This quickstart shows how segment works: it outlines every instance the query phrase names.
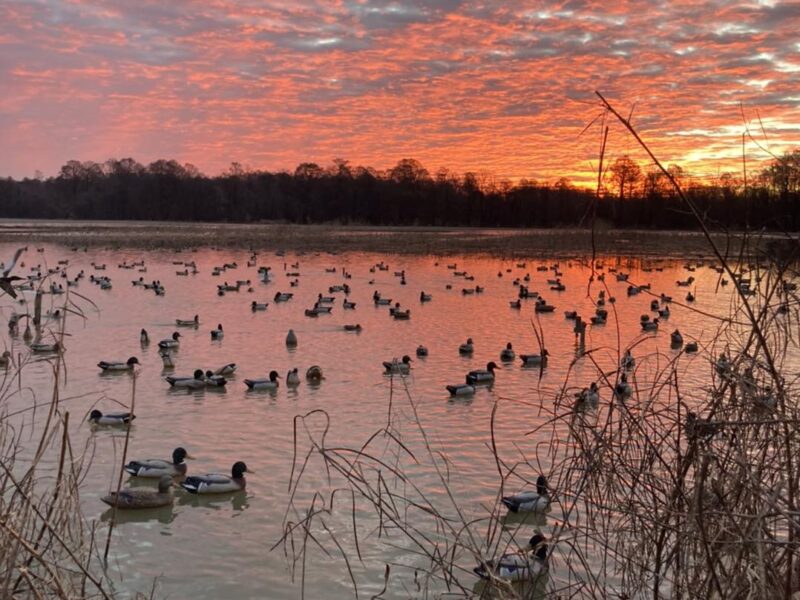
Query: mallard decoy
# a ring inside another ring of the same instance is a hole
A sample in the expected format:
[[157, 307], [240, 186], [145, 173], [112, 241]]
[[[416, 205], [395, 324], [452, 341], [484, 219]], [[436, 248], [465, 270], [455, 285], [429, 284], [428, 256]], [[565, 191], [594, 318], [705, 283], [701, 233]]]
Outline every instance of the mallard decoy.
[[163, 349], [174, 348], [178, 348], [180, 344], [179, 339], [182, 335], [178, 332], [174, 332], [171, 337], [160, 341], [158, 344], [159, 348]]
[[245, 379], [244, 382], [249, 389], [258, 390], [277, 390], [279, 383], [277, 379], [281, 376], [274, 370], [269, 373], [269, 378], [259, 379]]
[[168, 350], [161, 350], [158, 355], [162, 358], [163, 364], [163, 369], [171, 369], [175, 367], [174, 359], [172, 353]]
[[451, 396], [467, 396], [474, 395], [476, 390], [475, 386], [466, 382], [465, 384], [455, 385], [447, 385], [446, 388]]
[[100, 411], [96, 409], [91, 411], [88, 421], [95, 425], [108, 426], [124, 426], [130, 424], [136, 417], [131, 412], [117, 413], [112, 413], [104, 414]]
[[524, 354], [520, 355], [521, 360], [523, 366], [540, 366], [546, 367], [547, 365], [549, 353], [546, 349], [542, 349], [541, 354], [529, 354], [531, 355]]
[[237, 368], [237, 363], [229, 363], [217, 369], [212, 373], [215, 375], [219, 375], [228, 376], [234, 374]]
[[191, 377], [187, 376], [181, 377], [168, 376], [164, 379], [169, 383], [171, 387], [198, 389], [206, 386], [205, 375], [201, 369], [196, 369]]
[[427, 347], [423, 345], [419, 345], [416, 350], [416, 356], [419, 357], [427, 357], [428, 355], [428, 349]]
[[530, 491], [504, 497], [500, 501], [512, 512], [543, 512], [549, 507], [550, 503], [548, 484], [546, 477], [543, 474], [538, 476], [536, 484], [537, 488], [536, 492]]
[[215, 330], [211, 330], [210, 333], [212, 341], [213, 340], [219, 340], [223, 339], [224, 335], [224, 333], [223, 328], [221, 324], [218, 324], [217, 328]]
[[100, 361], [97, 365], [103, 372], [120, 371], [132, 371], [135, 365], [139, 365], [140, 363], [136, 357], [131, 357], [125, 362], [116, 362]]
[[298, 368], [294, 368], [288, 372], [286, 378], [286, 382], [287, 386], [291, 387], [295, 387], [300, 384], [300, 380], [298, 372]]
[[500, 356], [501, 361], [506, 362], [511, 362], [515, 359], [516, 355], [512, 345], [509, 341], [504, 349], [501, 351]]
[[199, 476], [189, 476], [179, 484], [187, 491], [194, 494], [209, 494], [235, 492], [244, 490], [246, 486], [246, 481], [244, 475], [245, 472], [252, 473], [247, 467], [244, 462], [239, 461], [234, 464], [232, 468], [231, 476], [213, 473]]
[[195, 315], [193, 319], [176, 319], [176, 325], [180, 327], [194, 327], [199, 326], [199, 316]]
[[144, 345], [148, 345], [150, 342], [149, 336], [147, 331], [143, 328], [142, 328], [140, 332], [140, 344], [144, 346]]
[[4, 368], [10, 366], [8, 365], [13, 365], [13, 357], [10, 351], [5, 350], [0, 357], [0, 367]]
[[[538, 545], [545, 539], [540, 534], [533, 537], [528, 547], [519, 553], [510, 553], [502, 555], [498, 561], [489, 560], [473, 569], [474, 573], [483, 579], [490, 579], [494, 577], [510, 581], [530, 581], [547, 570], [548, 552], [548, 545]], [[536, 546], [532, 546], [533, 542], [536, 541]]]
[[383, 364], [386, 374], [407, 374], [410, 372], [411, 364], [410, 366], [411, 358], [405, 354], [399, 362], [396, 358], [391, 361], [384, 361]]
[[215, 374], [212, 370], [207, 370], [204, 375], [204, 382], [206, 387], [223, 387], [227, 384], [227, 380], [224, 376]]
[[187, 466], [184, 459], [194, 459], [184, 448], [178, 447], [173, 451], [171, 460], [154, 459], [138, 460], [131, 460], [124, 468], [126, 472], [133, 476], [147, 478], [152, 478], [166, 476], [182, 476], [186, 474]]
[[499, 366], [494, 362], [492, 361], [486, 364], [486, 370], [474, 370], [469, 372], [466, 377], [466, 383], [470, 384], [487, 383], [492, 383], [495, 379], [494, 370]]
[[620, 367], [625, 370], [631, 370], [635, 365], [635, 359], [632, 354], [630, 349], [627, 349], [625, 353], [620, 362]]
[[174, 498], [171, 489], [173, 482], [172, 477], [165, 475], [159, 480], [158, 491], [146, 488], [128, 488], [118, 491], [110, 492], [108, 495], [101, 498], [103, 502], [113, 507], [120, 509], [136, 509], [155, 508], [172, 505]]
[[40, 343], [32, 343], [30, 346], [31, 351], [34, 353], [59, 353], [62, 349], [61, 345], [57, 341], [51, 344]]
[[474, 347], [472, 338], [471, 337], [466, 340], [467, 341], [459, 346], [459, 353], [463, 355], [471, 355], [474, 351]]

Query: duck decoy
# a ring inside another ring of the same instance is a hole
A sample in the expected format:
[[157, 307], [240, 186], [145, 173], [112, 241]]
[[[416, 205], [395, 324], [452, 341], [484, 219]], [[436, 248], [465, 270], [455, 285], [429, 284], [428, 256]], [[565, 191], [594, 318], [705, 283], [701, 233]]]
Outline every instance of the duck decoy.
[[118, 371], [129, 371], [133, 370], [134, 366], [140, 364], [136, 357], [131, 357], [125, 362], [118, 362], [100, 361], [97, 365], [103, 372]]
[[598, 406], [600, 397], [599, 394], [599, 390], [596, 382], [592, 382], [589, 388], [585, 388], [576, 395], [577, 403], [576, 402], [578, 408], [595, 408]]
[[687, 353], [694, 353], [698, 352], [699, 348], [698, 343], [695, 341], [685, 343], [684, 350]]
[[37, 343], [32, 343], [30, 346], [31, 351], [34, 353], [58, 353], [63, 349], [59, 343], [60, 342], [56, 342], [49, 344], [39, 342]]
[[178, 447], [173, 451], [171, 460], [154, 459], [138, 460], [131, 460], [124, 468], [126, 472], [133, 476], [147, 478], [152, 478], [166, 476], [172, 477], [185, 475], [187, 470], [187, 466], [184, 459], [194, 459], [184, 448]]
[[538, 545], [544, 540], [543, 536], [539, 535], [532, 538], [531, 545], [537, 538], [541, 538], [537, 543], [538, 549], [530, 546], [519, 553], [511, 553], [503, 554], [497, 561], [489, 560], [474, 568], [473, 572], [482, 579], [490, 579], [494, 577], [509, 581], [530, 581], [548, 570], [548, 545]]
[[251, 473], [244, 462], [238, 461], [233, 466], [231, 472], [231, 476], [213, 473], [199, 476], [190, 476], [180, 483], [181, 487], [187, 491], [194, 494], [210, 494], [235, 492], [243, 490], [247, 487], [244, 472]]
[[311, 384], [318, 384], [322, 381], [323, 377], [323, 373], [321, 368], [317, 365], [312, 365], [306, 372], [306, 380]]
[[646, 322], [641, 322], [641, 326], [643, 331], [657, 331], [659, 324], [659, 318], [654, 319]]
[[10, 366], [8, 365], [13, 365], [13, 357], [10, 351], [5, 350], [0, 357], [0, 367], [4, 368]]
[[158, 344], [159, 348], [163, 349], [174, 348], [178, 348], [180, 344], [179, 339], [182, 335], [178, 332], [174, 332], [171, 337], [160, 341]]
[[130, 424], [132, 420], [136, 418], [131, 412], [112, 413], [104, 414], [100, 411], [95, 409], [92, 410], [88, 419], [89, 422], [95, 425], [108, 426], [124, 426]]
[[419, 345], [416, 350], [416, 356], [419, 357], [427, 357], [428, 355], [428, 348], [423, 345]]
[[356, 303], [351, 301], [345, 300], [343, 302], [343, 308], [351, 310], [356, 308]]
[[492, 361], [486, 364], [486, 370], [474, 370], [469, 372], [466, 377], [466, 383], [475, 385], [481, 383], [492, 383], [495, 379], [495, 375], [494, 370], [499, 366], [494, 362]]
[[515, 359], [516, 355], [513, 349], [511, 342], [508, 342], [505, 348], [501, 351], [500, 356], [501, 361], [506, 362], [511, 362]]
[[683, 343], [683, 339], [682, 335], [678, 329], [677, 329], [672, 332], [670, 337], [672, 346], [681, 346]]
[[172, 353], [168, 350], [163, 350], [163, 349], [159, 351], [159, 355], [162, 359], [163, 363], [163, 369], [171, 369], [175, 367], [175, 365]]
[[204, 375], [204, 382], [206, 387], [224, 387], [227, 383], [227, 379], [222, 375], [213, 374], [215, 373], [211, 370], [207, 370]]
[[451, 396], [466, 396], [475, 395], [476, 389], [474, 385], [467, 383], [463, 384], [455, 385], [447, 385], [446, 388]]
[[143, 328], [140, 332], [140, 344], [144, 346], [149, 344], [150, 342], [149, 336], [147, 331]]
[[217, 328], [214, 330], [210, 330], [210, 335], [212, 340], [219, 340], [223, 339], [224, 335], [224, 333], [223, 328], [221, 324], [218, 324]]
[[500, 501], [512, 512], [543, 512], [550, 506], [550, 500], [548, 484], [546, 477], [543, 474], [538, 476], [536, 484], [537, 489], [536, 492], [530, 491], [504, 497]]
[[343, 327], [345, 331], [352, 331], [359, 332], [363, 329], [362, 328], [360, 324], [345, 324]]
[[288, 371], [286, 378], [286, 382], [287, 386], [291, 387], [295, 387], [300, 384], [300, 380], [297, 367], [292, 369], [293, 370]]
[[396, 358], [391, 361], [384, 361], [383, 364], [386, 374], [409, 374], [411, 365], [410, 366], [411, 358], [405, 354], [399, 362]]
[[298, 343], [297, 337], [293, 330], [294, 329], [289, 329], [285, 342], [287, 347], [296, 347]]
[[633, 389], [629, 382], [627, 380], [627, 375], [624, 373], [622, 373], [619, 382], [615, 385], [614, 392], [615, 396], [619, 398], [624, 400], [632, 395]]
[[630, 349], [627, 349], [620, 362], [620, 367], [625, 370], [631, 370], [635, 365], [635, 358], [633, 357]]
[[251, 301], [251, 310], [254, 312], [259, 311], [263, 311], [267, 309], [268, 303], [259, 303], [255, 301]]
[[194, 327], [199, 326], [199, 316], [195, 315], [193, 319], [176, 319], [176, 325], [180, 327]]
[[520, 355], [521, 360], [523, 366], [547, 366], [548, 359], [549, 353], [546, 349], [542, 349], [541, 354], [526, 354]]
[[228, 376], [234, 374], [237, 368], [237, 363], [229, 363], [217, 369], [212, 373], [215, 375], [219, 375]]
[[119, 491], [119, 493], [113, 491], [101, 498], [103, 502], [113, 507], [120, 509], [141, 509], [162, 507], [172, 505], [174, 498], [171, 489], [173, 482], [172, 477], [168, 475], [163, 475], [159, 481], [158, 490], [154, 490], [146, 488], [127, 488]]
[[187, 376], [181, 377], [168, 376], [165, 378], [171, 387], [196, 389], [206, 387], [204, 372], [200, 369], [196, 369], [191, 377]]
[[471, 355], [474, 351], [474, 347], [473, 340], [471, 337], [466, 340], [466, 342], [460, 345], [458, 350], [460, 354], [465, 355]]
[[269, 373], [269, 378], [259, 379], [245, 379], [244, 382], [249, 389], [256, 390], [277, 390], [279, 383], [277, 380], [281, 376], [274, 370]]

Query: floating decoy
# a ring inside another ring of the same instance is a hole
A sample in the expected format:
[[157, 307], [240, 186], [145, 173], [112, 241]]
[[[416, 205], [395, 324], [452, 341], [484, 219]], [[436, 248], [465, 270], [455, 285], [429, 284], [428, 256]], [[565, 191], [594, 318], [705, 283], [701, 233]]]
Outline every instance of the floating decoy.
[[670, 337], [672, 346], [681, 346], [683, 343], [683, 339], [682, 335], [678, 329], [677, 329], [672, 332]]
[[499, 367], [495, 362], [491, 361], [487, 365], [485, 370], [474, 370], [469, 372], [466, 377], [466, 383], [470, 384], [487, 383], [492, 383], [495, 379], [494, 370]]
[[32, 343], [30, 347], [31, 351], [35, 353], [59, 353], [62, 349], [59, 342], [55, 342], [51, 344], [41, 343]]
[[693, 292], [688, 292], [686, 296], [686, 301], [689, 302], [694, 302], [695, 298], [695, 296], [691, 293]]
[[343, 327], [345, 331], [354, 331], [359, 332], [363, 329], [362, 328], [360, 324], [345, 324]]
[[410, 320], [410, 309], [407, 309], [404, 311], [397, 309], [392, 313], [393, 319], [400, 320]]
[[144, 346], [144, 345], [148, 345], [150, 342], [149, 336], [146, 330], [145, 329], [141, 329], [140, 336], [140, 344]]
[[163, 363], [163, 369], [172, 369], [175, 365], [172, 353], [168, 349], [163, 349], [158, 353], [162, 359]]
[[321, 368], [317, 365], [312, 365], [306, 372], [306, 378], [309, 383], [313, 384], [317, 384], [321, 382], [323, 378], [323, 373]]
[[428, 348], [423, 345], [419, 345], [416, 350], [416, 356], [420, 357], [424, 357], [428, 356]]
[[285, 342], [287, 347], [296, 347], [298, 343], [297, 337], [293, 330], [294, 329], [289, 329]]
[[660, 318], [668, 318], [670, 315], [670, 311], [669, 306], [663, 306], [665, 307], [659, 309], [658, 312]]
[[635, 365], [635, 359], [632, 355], [630, 349], [627, 349], [625, 353], [620, 362], [620, 367], [625, 370], [631, 370]]
[[191, 377], [187, 376], [183, 377], [166, 376], [165, 380], [173, 387], [180, 388], [187, 388], [196, 389], [206, 387], [205, 374], [201, 369], [197, 369]]
[[511, 512], [543, 512], [549, 507], [550, 501], [547, 478], [543, 475], [539, 475], [536, 482], [537, 492], [529, 491], [510, 496], [503, 497], [501, 501]]
[[190, 476], [180, 483], [181, 487], [193, 494], [209, 494], [235, 492], [244, 490], [246, 486], [246, 481], [244, 475], [245, 472], [252, 473], [247, 467], [244, 462], [239, 461], [234, 464], [231, 472], [231, 476], [213, 473], [200, 476]]
[[237, 363], [229, 363], [219, 368], [214, 371], [214, 375], [220, 375], [225, 376], [234, 374], [237, 368]]
[[599, 390], [596, 382], [592, 382], [589, 388], [585, 388], [576, 395], [578, 408], [596, 408], [599, 403]]
[[173, 482], [172, 477], [165, 475], [159, 481], [158, 490], [143, 488], [127, 488], [119, 491], [119, 493], [113, 491], [101, 498], [103, 502], [113, 507], [120, 509], [141, 509], [162, 507], [172, 505], [174, 498], [171, 489]]
[[516, 356], [512, 346], [511, 342], [508, 342], [505, 348], [501, 351], [500, 356], [501, 361], [506, 362], [512, 362]]
[[293, 298], [293, 293], [279, 292], [278, 291], [274, 297], [274, 301], [277, 302], [284, 302], [288, 301]]
[[509, 302], [510, 306], [510, 308], [515, 309], [521, 309], [521, 300], [517, 299], [517, 300]]
[[258, 311], [262, 311], [267, 309], [268, 303], [264, 302], [265, 303], [259, 303], [255, 301], [251, 301], [251, 309], [253, 312]]
[[291, 387], [295, 387], [300, 384], [300, 380], [297, 367], [292, 369], [293, 370], [288, 371], [286, 378], [286, 382], [287, 386]]
[[460, 354], [465, 355], [471, 355], [474, 351], [474, 347], [472, 338], [470, 336], [465, 343], [460, 345], [458, 350]]
[[124, 426], [129, 424], [136, 416], [129, 412], [119, 413], [109, 413], [104, 415], [101, 411], [95, 409], [91, 411], [88, 421], [96, 425], [107, 426]]
[[447, 385], [446, 388], [451, 396], [465, 396], [474, 395], [476, 390], [475, 386], [471, 384], [465, 383], [466, 384], [452, 385]]
[[140, 364], [136, 357], [131, 357], [125, 362], [115, 362], [101, 361], [96, 365], [103, 371], [129, 371], [133, 370], [134, 366]]
[[221, 324], [218, 324], [217, 328], [215, 330], [211, 330], [210, 333], [212, 341], [213, 340], [219, 340], [223, 339], [224, 335], [224, 333], [223, 328]]
[[565, 311], [565, 318], [569, 320], [574, 320], [578, 318], [578, 312], [576, 311]]
[[199, 325], [199, 316], [195, 315], [193, 319], [176, 319], [176, 325], [183, 327], [195, 327]]
[[423, 290], [420, 294], [420, 302], [424, 303], [432, 300], [432, 294], [426, 294]]
[[10, 351], [5, 350], [0, 358], [0, 367], [7, 367], [13, 364], [13, 359], [12, 355]]
[[547, 350], [543, 349], [540, 354], [526, 354], [520, 355], [521, 360], [523, 366], [536, 366], [540, 365], [546, 367], [548, 359], [549, 354]]
[[656, 318], [652, 320], [645, 322], [641, 322], [641, 326], [644, 331], [657, 331], [659, 324], [659, 320], [660, 319]]
[[244, 382], [249, 389], [258, 390], [277, 390], [279, 383], [277, 379], [281, 376], [274, 370], [269, 373], [269, 378], [259, 379], [245, 379]]
[[731, 363], [724, 352], [716, 359], [715, 368], [718, 374], [723, 375], [729, 374], [731, 370]]
[[625, 399], [632, 395], [633, 389], [629, 382], [627, 380], [627, 376], [624, 372], [623, 374], [621, 374], [619, 382], [615, 386], [614, 391], [615, 395], [621, 399]]
[[206, 387], [223, 387], [227, 384], [227, 380], [224, 376], [215, 374], [211, 370], [207, 370], [204, 376], [204, 380]]
[[182, 335], [178, 332], [174, 332], [171, 337], [160, 341], [158, 344], [159, 348], [163, 349], [174, 348], [178, 348], [180, 344], [179, 339]]
[[343, 308], [346, 309], [354, 309], [356, 308], [356, 304], [357, 303], [346, 300], [344, 300], [343, 303]]
[[[541, 545], [535, 550], [530, 547], [525, 549], [523, 553], [513, 553], [503, 554], [497, 562], [490, 560], [474, 568], [473, 572], [482, 579], [490, 579], [494, 577], [509, 581], [528, 581], [536, 578], [548, 570], [548, 545]], [[534, 536], [534, 540], [538, 537], [543, 540], [543, 536]]]
[[699, 347], [697, 342], [695, 341], [685, 343], [684, 350], [687, 353], [695, 353], [698, 351]]
[[410, 366], [411, 358], [405, 354], [399, 362], [396, 358], [391, 361], [384, 361], [383, 364], [386, 374], [409, 374], [411, 365]]
[[182, 476], [186, 474], [187, 466], [184, 460], [193, 458], [184, 448], [178, 447], [173, 451], [171, 460], [154, 459], [138, 460], [131, 460], [124, 468], [126, 472], [133, 476], [147, 478], [152, 478], [166, 476]]

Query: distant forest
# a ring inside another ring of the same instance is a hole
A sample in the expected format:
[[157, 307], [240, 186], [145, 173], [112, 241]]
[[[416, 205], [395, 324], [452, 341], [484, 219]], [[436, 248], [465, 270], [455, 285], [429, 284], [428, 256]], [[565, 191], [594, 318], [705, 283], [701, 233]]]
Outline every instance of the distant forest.
[[[523, 179], [515, 184], [471, 173], [457, 175], [443, 169], [432, 175], [415, 159], [403, 159], [387, 171], [352, 166], [340, 158], [327, 167], [305, 162], [291, 172], [248, 171], [235, 162], [222, 175], [206, 176], [190, 164], [182, 165], [173, 160], [159, 160], [145, 166], [132, 159], [109, 160], [104, 163], [69, 161], [55, 177], [18, 180], [0, 179], [0, 217], [13, 218], [92, 219], [233, 222], [280, 221], [295, 223], [345, 223], [349, 224], [513, 227], [581, 226], [589, 224], [594, 216], [611, 226], [624, 228], [695, 229], [697, 224], [662, 172], [643, 168], [627, 156], [613, 161], [604, 177], [601, 192], [573, 187], [566, 178], [550, 185]], [[763, 228], [797, 231], [800, 227], [800, 149], [777, 158], [764, 170], [748, 175], [747, 181], [728, 173], [711, 182], [698, 183], [676, 166], [669, 170], [692, 198], [712, 228], [744, 229]]]

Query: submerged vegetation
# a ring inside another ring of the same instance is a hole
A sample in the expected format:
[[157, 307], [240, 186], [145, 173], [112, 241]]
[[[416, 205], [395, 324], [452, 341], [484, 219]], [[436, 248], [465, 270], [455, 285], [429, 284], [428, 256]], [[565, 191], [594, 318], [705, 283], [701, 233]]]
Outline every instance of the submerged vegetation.
[[130, 158], [102, 163], [68, 161], [57, 176], [45, 179], [0, 180], [0, 216], [26, 218], [239, 222], [274, 220], [295, 223], [358, 223], [374, 225], [416, 225], [505, 227], [542, 227], [586, 225], [591, 217], [621, 228], [698, 229], [697, 221], [688, 211], [670, 181], [672, 177], [699, 208], [710, 228], [795, 230], [800, 227], [800, 150], [774, 158], [769, 167], [747, 178], [725, 173], [712, 182], [699, 183], [675, 165], [666, 172], [642, 167], [626, 155], [609, 162], [601, 180], [601, 194], [572, 186], [566, 178], [549, 185], [524, 179], [515, 183], [469, 172], [461, 176], [444, 169], [432, 174], [414, 159], [404, 159], [386, 171], [351, 166], [346, 160], [337, 159], [328, 168], [305, 162], [291, 172], [250, 171], [235, 163], [221, 175], [207, 177], [191, 165], [182, 165], [173, 160], [159, 160], [145, 166]]

